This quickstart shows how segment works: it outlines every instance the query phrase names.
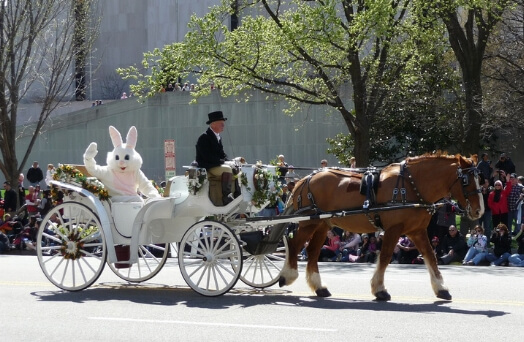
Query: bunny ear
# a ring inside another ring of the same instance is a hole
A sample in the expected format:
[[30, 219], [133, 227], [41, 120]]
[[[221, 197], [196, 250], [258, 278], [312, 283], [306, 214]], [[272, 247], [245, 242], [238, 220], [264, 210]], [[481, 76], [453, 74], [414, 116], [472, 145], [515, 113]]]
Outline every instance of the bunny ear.
[[131, 126], [127, 135], [126, 140], [126, 147], [134, 149], [136, 145], [137, 139], [137, 131], [135, 126]]
[[109, 132], [113, 145], [115, 148], [121, 146], [123, 143], [122, 138], [120, 133], [115, 127], [111, 126], [109, 126]]

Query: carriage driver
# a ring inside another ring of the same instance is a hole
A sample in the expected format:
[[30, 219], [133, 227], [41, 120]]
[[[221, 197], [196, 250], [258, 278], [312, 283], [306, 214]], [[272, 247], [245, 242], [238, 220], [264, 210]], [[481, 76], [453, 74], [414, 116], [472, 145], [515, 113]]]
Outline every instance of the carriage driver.
[[241, 193], [237, 183], [233, 182], [233, 171], [232, 167], [224, 163], [229, 160], [224, 151], [220, 134], [224, 130], [226, 118], [223, 117], [222, 111], [216, 111], [208, 114], [209, 119], [206, 123], [209, 127], [198, 139], [196, 146], [196, 160], [198, 166], [207, 170], [208, 177], [210, 184], [210, 199], [216, 207], [226, 205]]

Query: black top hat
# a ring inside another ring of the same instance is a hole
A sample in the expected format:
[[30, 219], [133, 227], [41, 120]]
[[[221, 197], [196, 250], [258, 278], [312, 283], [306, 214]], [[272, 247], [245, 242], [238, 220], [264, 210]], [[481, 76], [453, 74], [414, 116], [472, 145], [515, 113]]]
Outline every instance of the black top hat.
[[227, 120], [227, 118], [224, 118], [223, 115], [222, 111], [216, 111], [208, 114], [208, 116], [209, 120], [205, 123], [209, 125], [211, 123], [216, 121]]

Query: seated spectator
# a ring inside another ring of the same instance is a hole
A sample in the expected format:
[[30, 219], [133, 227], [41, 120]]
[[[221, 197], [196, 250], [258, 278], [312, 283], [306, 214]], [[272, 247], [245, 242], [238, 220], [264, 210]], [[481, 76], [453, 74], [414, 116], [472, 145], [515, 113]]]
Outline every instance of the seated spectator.
[[414, 244], [406, 235], [402, 235], [399, 239], [394, 251], [394, 258], [393, 263], [407, 264], [411, 264], [415, 258], [419, 255], [419, 253]]
[[332, 229], [327, 232], [327, 239], [328, 237], [327, 245], [325, 245], [321, 248], [318, 261], [326, 261], [323, 259], [329, 259], [335, 257], [335, 252], [339, 247], [340, 241], [340, 237], [336, 234], [334, 230]]
[[22, 219], [16, 216], [12, 217], [9, 213], [4, 215], [4, 220], [0, 227], [0, 229], [4, 230], [8, 236], [16, 235], [20, 233], [22, 231], [23, 227], [23, 223]]
[[508, 258], [509, 266], [524, 267], [524, 223], [523, 225], [522, 223], [520, 232], [516, 235], [515, 240], [516, 240], [518, 244], [518, 248], [517, 253], [512, 255]]
[[490, 240], [494, 245], [493, 253], [488, 253], [486, 256], [486, 261], [490, 262], [491, 266], [497, 266], [506, 265], [511, 254], [511, 237], [505, 224], [499, 224], [496, 228], [491, 237]]
[[330, 261], [340, 261], [342, 256], [342, 246], [346, 244], [346, 242], [350, 237], [350, 232], [342, 230], [341, 234], [340, 232], [339, 248], [336, 250], [335, 251], [335, 256], [332, 258], [330, 258]]
[[361, 262], [374, 263], [376, 259], [377, 243], [376, 237], [373, 235], [369, 236], [365, 234], [364, 233], [363, 240], [363, 244], [360, 250], [359, 260], [358, 258], [357, 262]]
[[436, 260], [440, 263], [446, 265], [452, 262], [462, 262], [465, 256], [467, 251], [467, 247], [466, 242], [464, 238], [454, 225], [451, 225], [448, 230], [448, 233], [444, 237], [440, 244], [440, 247], [442, 256]]
[[[361, 242], [361, 235], [351, 232], [347, 232], [348, 235], [345, 240], [340, 246], [338, 252], [340, 253], [341, 257], [340, 261], [346, 262], [349, 261], [350, 256], [356, 256]], [[338, 253], [337, 256], [338, 258]]]
[[[438, 261], [442, 254], [442, 250], [441, 250], [439, 242], [440, 242], [439, 238], [436, 236], [434, 236], [431, 240], [431, 245], [434, 253]], [[422, 264], [424, 263], [424, 259], [422, 255], [420, 253], [415, 260], [412, 262], [415, 264]]]
[[467, 242], [469, 248], [463, 261], [463, 265], [478, 265], [481, 261], [485, 259], [487, 252], [487, 238], [484, 234], [484, 230], [481, 226], [477, 225], [471, 233], [469, 238]]
[[10, 231], [12, 230], [11, 215], [9, 214], [5, 214], [3, 220], [1, 220], [0, 225], [0, 230], [4, 230], [4, 234], [6, 231]]

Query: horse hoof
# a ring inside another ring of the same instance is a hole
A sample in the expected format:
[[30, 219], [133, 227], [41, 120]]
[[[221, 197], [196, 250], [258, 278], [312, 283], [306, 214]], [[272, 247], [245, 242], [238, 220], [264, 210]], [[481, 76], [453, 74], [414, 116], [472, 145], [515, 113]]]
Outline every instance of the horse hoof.
[[444, 290], [440, 290], [437, 295], [437, 299], [438, 298], [445, 300], [451, 300], [452, 298], [452, 297], [449, 292], [450, 291]]
[[376, 300], [381, 301], [387, 301], [391, 300], [391, 297], [387, 291], [382, 291], [375, 293], [376, 299]]
[[279, 287], [282, 287], [286, 285], [286, 280], [285, 278], [281, 276], [279, 279], [278, 284], [279, 282]]
[[316, 292], [317, 296], [322, 297], [330, 297], [331, 295], [331, 294], [327, 288], [322, 288], [324, 289], [320, 289], [316, 290]]

